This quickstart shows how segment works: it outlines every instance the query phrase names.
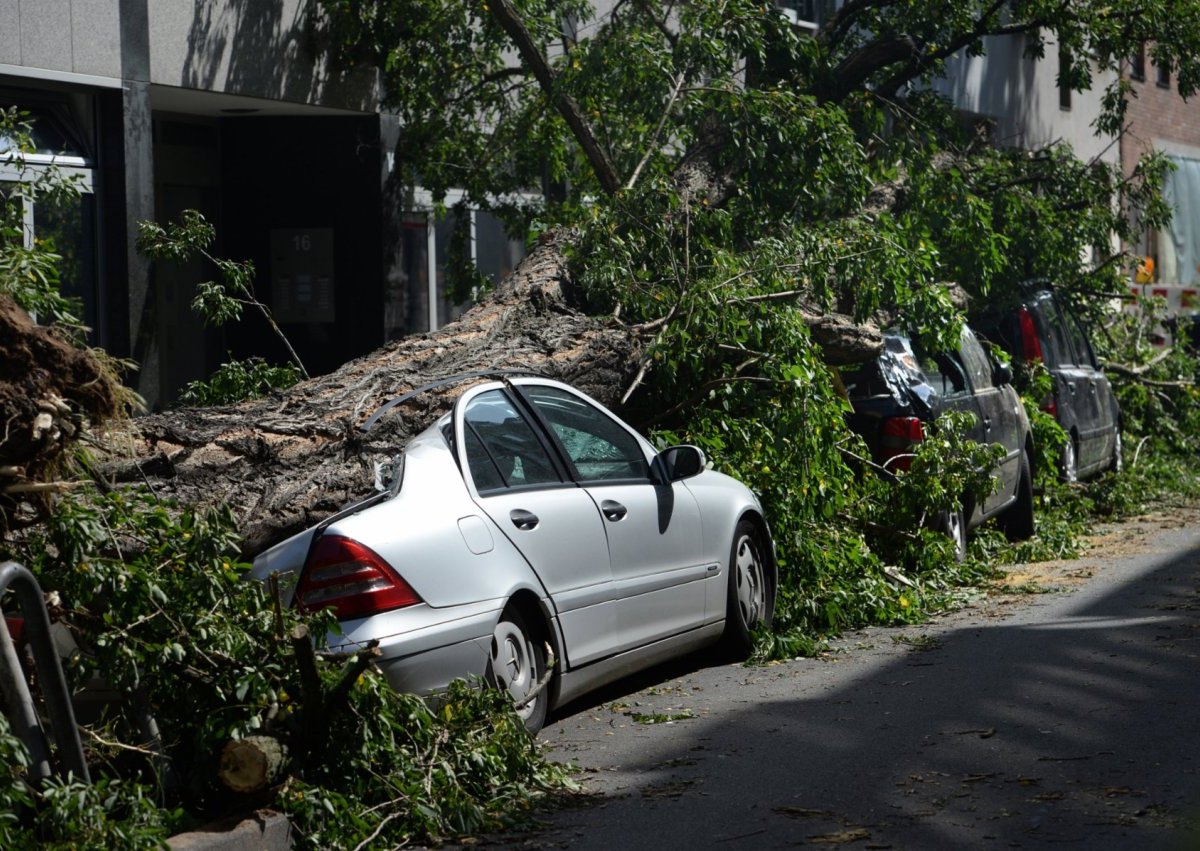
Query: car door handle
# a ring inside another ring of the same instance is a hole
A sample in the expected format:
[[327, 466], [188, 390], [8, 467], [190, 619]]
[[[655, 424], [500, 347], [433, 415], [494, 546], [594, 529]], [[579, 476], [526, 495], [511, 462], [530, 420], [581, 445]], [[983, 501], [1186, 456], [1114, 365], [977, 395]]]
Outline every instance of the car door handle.
[[539, 518], [534, 514], [528, 511], [521, 509], [513, 509], [510, 513], [510, 518], [513, 523], [518, 529], [527, 531], [535, 528], [539, 522]]
[[605, 517], [610, 521], [616, 522], [624, 518], [629, 511], [624, 505], [612, 500], [604, 500], [601, 504], [601, 510]]

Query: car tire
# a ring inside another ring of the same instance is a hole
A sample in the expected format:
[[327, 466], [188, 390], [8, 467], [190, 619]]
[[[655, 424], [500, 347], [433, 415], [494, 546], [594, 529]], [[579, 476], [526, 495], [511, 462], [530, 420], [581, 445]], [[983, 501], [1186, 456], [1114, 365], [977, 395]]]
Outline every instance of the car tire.
[[1066, 443], [1064, 444], [1062, 456], [1062, 466], [1061, 473], [1063, 481], [1067, 483], [1076, 483], [1078, 480], [1078, 467], [1077, 463], [1078, 457], [1073, 434], [1068, 434]]
[[1124, 464], [1123, 457], [1123, 443], [1121, 433], [1118, 428], [1114, 435], [1114, 445], [1109, 467], [1109, 471], [1115, 473], [1120, 473], [1123, 469]]
[[1033, 536], [1035, 529], [1034, 502], [1031, 466], [1028, 453], [1022, 450], [1020, 461], [1020, 470], [1018, 486], [1014, 503], [1006, 509], [1000, 519], [1000, 525], [1009, 541], [1025, 540]]
[[726, 620], [721, 642], [723, 650], [732, 657], [745, 658], [751, 652], [753, 644], [752, 632], [759, 626], [768, 626], [772, 623], [776, 589], [776, 577], [773, 561], [769, 559], [759, 531], [752, 521], [744, 519], [737, 524], [730, 549]]
[[520, 613], [512, 609], [505, 611], [494, 630], [490, 649], [486, 679], [491, 686], [508, 692], [518, 707], [516, 711], [529, 733], [537, 733], [544, 724], [548, 712], [549, 692], [545, 687], [530, 701], [523, 706], [519, 706], [541, 681], [546, 671], [545, 650], [529, 629]]
[[950, 539], [953, 545], [955, 561], [962, 563], [966, 559], [967, 543], [967, 529], [963, 510], [960, 508], [953, 511], [941, 511], [934, 529]]

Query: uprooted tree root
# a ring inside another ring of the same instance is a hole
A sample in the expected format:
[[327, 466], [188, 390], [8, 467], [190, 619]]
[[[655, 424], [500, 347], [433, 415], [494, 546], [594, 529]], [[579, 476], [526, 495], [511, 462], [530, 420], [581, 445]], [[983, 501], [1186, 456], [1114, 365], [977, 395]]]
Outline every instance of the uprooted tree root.
[[51, 327], [40, 326], [8, 297], [0, 294], [0, 348], [5, 354], [0, 360], [0, 454], [0, 522], [6, 530], [19, 527], [44, 514], [48, 495], [65, 486], [50, 480], [71, 448], [87, 426], [112, 422], [121, 415], [123, 394], [117, 378], [104, 360], [88, 350], [79, 347]]

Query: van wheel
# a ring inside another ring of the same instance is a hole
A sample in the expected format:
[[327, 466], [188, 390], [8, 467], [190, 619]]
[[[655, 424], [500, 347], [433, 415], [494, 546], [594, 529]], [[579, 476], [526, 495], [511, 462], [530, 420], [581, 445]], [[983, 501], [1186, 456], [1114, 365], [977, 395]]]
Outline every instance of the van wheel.
[[1009, 541], [1025, 540], [1033, 536], [1035, 529], [1034, 504], [1031, 467], [1027, 452], [1022, 451], [1020, 462], [1020, 473], [1015, 502], [1006, 510], [999, 520], [1001, 527]]
[[936, 530], [950, 538], [953, 545], [955, 561], [962, 563], [966, 559], [967, 543], [967, 528], [963, 510], [960, 508], [953, 511], [944, 511], [939, 514], [936, 524]]
[[1068, 434], [1066, 442], [1063, 449], [1062, 460], [1062, 476], [1064, 482], [1071, 483], [1078, 482], [1077, 455], [1073, 435]]

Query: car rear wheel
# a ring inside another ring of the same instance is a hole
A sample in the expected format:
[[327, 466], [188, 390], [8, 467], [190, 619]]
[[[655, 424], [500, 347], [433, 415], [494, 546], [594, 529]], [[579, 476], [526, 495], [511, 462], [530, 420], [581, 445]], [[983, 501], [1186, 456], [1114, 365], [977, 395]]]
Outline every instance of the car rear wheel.
[[491, 643], [487, 681], [493, 686], [508, 692], [517, 707], [517, 714], [531, 733], [536, 733], [544, 724], [548, 709], [549, 696], [545, 687], [529, 700], [530, 693], [537, 688], [546, 670], [545, 652], [535, 639], [519, 612], [509, 609], [502, 616], [494, 631]]
[[760, 625], [769, 625], [773, 617], [775, 594], [775, 575], [772, 563], [768, 560], [757, 528], [750, 520], [741, 520], [736, 528], [731, 548], [726, 620], [722, 641], [724, 649], [730, 654], [740, 658], [749, 654], [753, 646], [752, 631]]
[[1123, 444], [1121, 434], [1119, 429], [1115, 432], [1114, 439], [1114, 445], [1109, 468], [1111, 472], [1118, 473], [1123, 470]]
[[1068, 434], [1066, 442], [1063, 449], [1062, 462], [1062, 476], [1064, 481], [1068, 483], [1073, 483], [1078, 482], [1077, 455], [1073, 435]]
[[942, 512], [938, 519], [937, 530], [949, 538], [953, 545], [955, 561], [961, 562], [965, 560], [967, 547], [967, 529], [963, 511], [959, 508], [953, 511]]
[[1035, 529], [1034, 504], [1031, 467], [1028, 454], [1023, 451], [1020, 460], [1020, 472], [1015, 501], [1000, 518], [1000, 525], [1009, 541], [1025, 540], [1033, 536]]

